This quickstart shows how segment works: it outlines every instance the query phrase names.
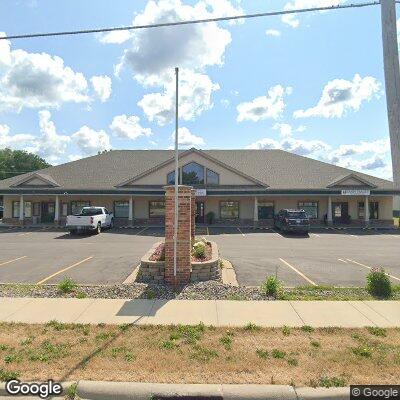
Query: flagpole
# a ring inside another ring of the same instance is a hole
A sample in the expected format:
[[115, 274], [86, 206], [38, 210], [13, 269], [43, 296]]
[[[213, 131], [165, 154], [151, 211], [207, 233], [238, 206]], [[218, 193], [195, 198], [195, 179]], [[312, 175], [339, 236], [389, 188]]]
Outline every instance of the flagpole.
[[179, 213], [178, 204], [178, 187], [179, 175], [178, 156], [179, 158], [178, 149], [178, 98], [179, 68], [177, 67], [175, 68], [176, 86], [176, 92], [175, 115], [175, 177], [174, 181], [175, 189], [175, 199], [174, 222], [174, 282], [176, 287], [177, 273], [177, 253], [178, 219], [178, 211]]

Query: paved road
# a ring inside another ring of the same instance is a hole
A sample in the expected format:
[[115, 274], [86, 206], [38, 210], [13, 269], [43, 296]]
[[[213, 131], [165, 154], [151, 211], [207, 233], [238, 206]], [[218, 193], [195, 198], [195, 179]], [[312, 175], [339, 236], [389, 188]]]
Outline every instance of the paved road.
[[274, 230], [256, 231], [249, 229], [219, 229], [213, 228], [208, 231], [210, 239], [218, 243], [222, 256], [230, 260], [235, 267], [239, 284], [248, 285], [259, 285], [267, 275], [272, 275], [276, 273], [286, 286], [293, 286], [309, 284], [345, 286], [365, 286], [365, 276], [369, 271], [368, 267], [384, 267], [386, 271], [394, 276], [393, 283], [400, 284], [400, 235], [395, 232], [381, 232], [357, 230], [341, 231], [322, 230], [313, 232], [306, 236], [302, 235], [282, 235]]
[[[283, 235], [272, 230], [265, 231], [233, 228], [197, 228], [198, 236], [205, 236], [218, 243], [221, 256], [231, 261], [235, 267], [239, 284], [257, 286], [269, 275], [277, 274], [287, 287], [309, 284], [345, 286], [364, 286], [366, 275], [371, 267], [384, 267], [393, 277], [392, 282], [400, 285], [400, 235], [395, 232], [352, 231], [313, 231], [309, 236]], [[0, 282], [56, 283], [67, 276], [82, 284], [110, 283], [121, 283], [129, 276], [142, 257], [155, 242], [163, 239], [163, 229], [150, 228], [144, 229], [122, 229], [104, 232], [100, 235], [70, 236], [65, 232], [58, 230], [49, 230], [7, 229], [1, 228], [0, 233]]]

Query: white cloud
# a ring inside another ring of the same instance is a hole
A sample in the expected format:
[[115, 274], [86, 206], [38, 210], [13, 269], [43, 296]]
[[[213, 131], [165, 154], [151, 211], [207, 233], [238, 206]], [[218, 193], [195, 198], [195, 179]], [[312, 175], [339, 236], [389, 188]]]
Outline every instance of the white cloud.
[[389, 153], [390, 149], [390, 141], [388, 137], [384, 139], [380, 139], [373, 141], [367, 142], [369, 141], [362, 141], [356, 144], [348, 144], [340, 145], [334, 152], [333, 156], [343, 157], [347, 156], [351, 156], [359, 154], [369, 153], [382, 154]]
[[267, 96], [258, 97], [249, 102], [243, 102], [237, 106], [238, 115], [237, 120], [239, 122], [247, 120], [250, 120], [255, 122], [269, 118], [276, 119], [281, 116], [285, 107], [284, 96], [292, 94], [292, 88], [290, 87], [285, 88], [280, 85], [276, 85], [268, 90]]
[[27, 148], [28, 151], [35, 153], [53, 163], [57, 162], [60, 156], [65, 154], [67, 147], [71, 140], [69, 136], [58, 134], [54, 123], [51, 119], [51, 113], [47, 110], [43, 110], [38, 112], [39, 118], [39, 127], [42, 134], [34, 141], [33, 145]]
[[314, 155], [320, 152], [325, 152], [329, 150], [330, 146], [324, 142], [319, 140], [304, 140], [296, 139], [292, 137], [286, 137], [279, 141], [269, 138], [264, 138], [249, 145], [245, 148], [252, 149], [279, 149], [283, 150], [300, 155], [307, 156]]
[[92, 155], [102, 151], [111, 149], [110, 138], [104, 130], [96, 131], [87, 126], [82, 126], [79, 130], [72, 135], [71, 138], [85, 155]]
[[295, 118], [318, 117], [331, 118], [340, 118], [345, 115], [349, 111], [358, 111], [364, 101], [370, 101], [374, 96], [379, 98], [381, 91], [381, 85], [379, 81], [373, 77], [367, 76], [363, 78], [357, 73], [351, 81], [340, 79], [335, 79], [327, 83], [323, 90], [322, 95], [317, 105], [305, 110], [298, 110], [293, 113]]
[[[220, 27], [215, 23], [206, 23], [164, 28], [138, 30], [132, 32], [132, 40], [133, 46], [125, 51], [121, 61], [120, 69], [122, 65], [127, 64], [131, 66], [135, 74], [142, 75], [149, 75], [162, 73], [177, 66], [190, 69], [200, 69], [210, 65], [222, 65], [224, 53], [227, 45], [231, 42], [231, 35], [229, 31]], [[179, 0], [161, 0], [157, 2], [149, 0], [143, 12], [135, 16], [132, 25], [141, 25], [212, 17], [217, 16], [225, 16], [232, 13], [238, 14], [242, 12], [240, 8], [235, 8], [231, 2], [224, 0], [212, 1], [208, 0], [196, 2], [193, 6], [184, 4]]]
[[91, 82], [94, 89], [101, 102], [105, 102], [110, 96], [112, 91], [112, 82], [109, 76], [94, 76], [91, 78]]
[[350, 144], [344, 144], [334, 148], [326, 142], [319, 140], [312, 140], [297, 139], [292, 136], [292, 132], [299, 132], [299, 128], [293, 129], [289, 124], [275, 124], [272, 128], [280, 132], [281, 139], [274, 139], [270, 137], [266, 137], [248, 145], [246, 148], [251, 149], [278, 149], [288, 151], [296, 154], [313, 158], [353, 170], [375, 175], [387, 179], [392, 179], [392, 173], [390, 159], [390, 145], [389, 138], [385, 138], [368, 141], [363, 140], [358, 143]]
[[0, 125], [0, 148], [7, 148], [20, 149], [24, 148], [27, 144], [32, 142], [36, 138], [32, 135], [28, 134], [16, 134], [10, 135], [10, 130], [9, 126], [5, 125]]
[[123, 115], [115, 116], [112, 122], [109, 127], [112, 131], [114, 135], [120, 138], [128, 138], [134, 140], [142, 136], [151, 136], [152, 132], [150, 128], [143, 128], [140, 124], [140, 118], [137, 116], [126, 116], [124, 113]]
[[[205, 143], [203, 138], [199, 136], [197, 136], [191, 133], [188, 128], [184, 127], [178, 129], [178, 138], [179, 146], [188, 147], [194, 147], [203, 146]], [[174, 141], [175, 139], [175, 133], [173, 132], [171, 136], [171, 140]]]
[[[213, 108], [212, 97], [212, 93], [219, 89], [219, 85], [212, 82], [208, 75], [203, 74], [188, 70], [180, 70], [179, 91], [179, 117], [184, 120], [192, 120], [204, 111]], [[174, 73], [166, 73], [159, 77], [152, 76], [141, 82], [146, 85], [154, 85], [163, 87], [163, 92], [145, 94], [142, 99], [138, 102], [138, 106], [142, 108], [147, 118], [151, 121], [155, 121], [160, 125], [164, 125], [173, 120], [175, 113], [175, 78]]]
[[[340, 5], [346, 2], [346, 0], [293, 0], [293, 1], [286, 3], [284, 7], [285, 10], [291, 10], [308, 8], [325, 7]], [[289, 25], [293, 28], [297, 28], [300, 24], [299, 18], [297, 14], [288, 14], [281, 17], [281, 21]]]
[[100, 36], [99, 37], [100, 42], [107, 44], [121, 44], [127, 41], [132, 37], [132, 33], [130, 31], [124, 30], [126, 31], [114, 31], [104, 34]]
[[281, 137], [288, 137], [292, 135], [292, 130], [293, 132], [292, 126], [286, 123], [276, 123], [273, 127], [274, 130], [278, 130], [280, 133]]
[[228, 108], [230, 105], [230, 100], [228, 99], [221, 99], [220, 101], [221, 105], [225, 108]]
[[[146, 94], [138, 103], [150, 121], [155, 121], [162, 126], [173, 119], [175, 90], [174, 79], [174, 70], [175, 66], [180, 66], [180, 109], [181, 117], [185, 120], [191, 120], [212, 107], [212, 92], [219, 89], [219, 85], [212, 82], [204, 70], [209, 66], [219, 66], [223, 64], [225, 51], [231, 40], [231, 34], [227, 29], [219, 27], [217, 23], [209, 23], [152, 29], [136, 30], [131, 33], [132, 46], [126, 49], [114, 71], [118, 77], [122, 68], [127, 65], [133, 70], [134, 78], [145, 87], [161, 87], [161, 91]], [[236, 15], [244, 13], [237, 2], [225, 0], [201, 0], [191, 5], [183, 4], [181, 0], [163, 0], [157, 1], [149, 0], [142, 12], [136, 15], [133, 21], [133, 25], [139, 25], [231, 15]]]
[[267, 36], [279, 37], [281, 36], [281, 32], [279, 30], [273, 29], [267, 29], [265, 33], [266, 33]]
[[87, 82], [83, 74], [78, 72], [74, 72], [71, 68], [64, 65], [63, 59], [57, 56], [52, 56], [46, 53], [29, 53], [23, 50], [11, 50], [10, 42], [2, 40], [0, 44], [0, 109], [2, 109], [20, 112], [23, 107], [31, 108], [52, 107], [59, 107], [62, 103], [69, 102], [79, 103], [90, 101], [87, 92]]

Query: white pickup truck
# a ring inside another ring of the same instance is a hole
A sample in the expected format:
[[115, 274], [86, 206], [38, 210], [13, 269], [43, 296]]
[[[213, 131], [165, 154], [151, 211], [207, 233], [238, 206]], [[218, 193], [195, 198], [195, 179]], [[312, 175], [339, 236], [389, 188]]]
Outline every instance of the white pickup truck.
[[99, 234], [103, 228], [112, 228], [114, 223], [113, 214], [108, 211], [105, 207], [83, 207], [79, 214], [71, 215], [67, 216], [66, 227], [72, 235], [78, 232], [87, 231], [93, 231]]

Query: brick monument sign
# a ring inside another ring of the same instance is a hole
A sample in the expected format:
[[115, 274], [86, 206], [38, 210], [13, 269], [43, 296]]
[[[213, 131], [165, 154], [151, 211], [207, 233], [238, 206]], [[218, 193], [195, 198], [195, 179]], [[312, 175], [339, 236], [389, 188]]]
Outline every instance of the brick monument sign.
[[175, 203], [175, 186], [165, 186], [166, 191], [165, 212], [165, 282], [172, 285], [177, 286], [184, 285], [190, 282], [191, 274], [191, 244], [195, 234], [195, 191], [191, 186], [179, 185], [178, 190], [178, 221], [177, 244], [177, 261], [176, 276], [174, 276], [174, 225]]

